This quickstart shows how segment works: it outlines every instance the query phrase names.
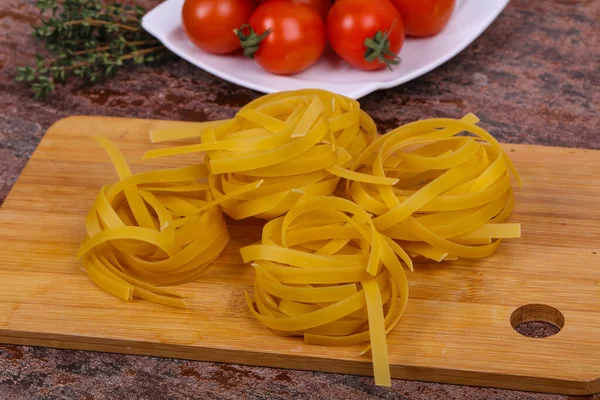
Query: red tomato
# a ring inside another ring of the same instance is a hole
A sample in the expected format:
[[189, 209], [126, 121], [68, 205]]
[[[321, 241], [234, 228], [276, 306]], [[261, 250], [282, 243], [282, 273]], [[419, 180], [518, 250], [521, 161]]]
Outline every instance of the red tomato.
[[443, 29], [448, 22], [451, 16], [455, 6], [456, 0], [391, 0], [402, 15], [405, 26], [405, 31], [407, 35], [424, 37], [437, 34]]
[[[387, 0], [374, 0], [370, 1], [358, 0], [337, 0], [330, 10], [326, 22], [329, 41], [337, 54], [355, 68], [366, 70], [375, 70], [397, 64], [397, 54], [400, 50], [404, 41], [404, 31], [402, 17], [393, 5]], [[371, 38], [369, 47], [364, 42]]]
[[[287, 0], [295, 3], [308, 5], [316, 10], [321, 16], [325, 20], [328, 12], [332, 4], [332, 0]], [[274, 0], [259, 0], [259, 2], [276, 1]]]
[[186, 0], [183, 6], [182, 13], [183, 26], [187, 35], [196, 46], [205, 51], [218, 54], [230, 53], [240, 48], [239, 40], [233, 30], [247, 22], [254, 8], [254, 0]]
[[316, 11], [308, 6], [285, 1], [269, 1], [259, 5], [250, 18], [249, 27], [243, 27], [238, 31], [238, 35], [247, 56], [255, 58], [261, 67], [274, 74], [287, 75], [299, 72], [311, 66], [321, 57], [326, 45], [326, 34], [323, 20]]

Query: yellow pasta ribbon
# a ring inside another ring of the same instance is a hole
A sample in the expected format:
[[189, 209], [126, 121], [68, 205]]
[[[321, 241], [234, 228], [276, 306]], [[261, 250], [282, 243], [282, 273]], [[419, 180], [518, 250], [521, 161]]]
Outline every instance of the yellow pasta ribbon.
[[491, 255], [500, 246], [500, 239], [520, 238], [520, 225], [502, 223], [510, 215], [514, 202], [510, 181], [512, 175], [520, 185], [520, 178], [508, 156], [492, 136], [475, 124], [479, 121], [474, 115], [470, 114], [459, 120], [438, 118], [419, 121], [402, 126], [373, 141], [353, 162], [351, 169], [360, 174], [372, 175], [380, 179], [396, 179], [396, 184], [387, 185], [372, 179], [352, 179], [346, 186], [348, 196], [367, 211], [375, 215], [373, 221], [379, 232], [396, 241], [399, 248], [405, 250], [414, 257], [421, 256], [435, 261], [452, 260], [458, 257], [469, 258], [479, 258]]
[[[354, 202], [339, 197], [321, 196], [301, 199], [292, 206], [286, 215], [270, 221], [264, 227], [261, 242], [240, 249], [244, 263], [251, 263], [255, 270], [254, 301], [246, 294], [249, 309], [260, 322], [278, 334], [303, 336], [308, 343], [331, 345], [355, 344], [370, 341], [377, 385], [390, 385], [390, 370], [387, 356], [386, 335], [398, 321], [404, 311], [408, 297], [408, 285], [403, 266], [385, 237], [377, 231], [370, 215]], [[403, 257], [411, 262], [407, 254]]]
[[[221, 203], [222, 210], [234, 219], [256, 217], [269, 220], [283, 215], [295, 204], [303, 198], [331, 195], [342, 178], [374, 183], [392, 185], [396, 179], [363, 174], [350, 169], [353, 157], [358, 155], [377, 134], [375, 123], [361, 108], [357, 101], [326, 91], [309, 89], [299, 91], [274, 93], [262, 97], [244, 106], [232, 119], [209, 124], [205, 123], [186, 127], [183, 133], [174, 132], [170, 134], [165, 130], [153, 131], [153, 140], [160, 141], [169, 137], [178, 138], [200, 137], [202, 142], [178, 147], [152, 150], [145, 154], [145, 158], [163, 157], [189, 153], [205, 152], [210, 173], [209, 185], [213, 197], [218, 198], [229, 195], [228, 200]], [[259, 189], [248, 193], [231, 195], [239, 188], [260, 180], [262, 184]]]
[[[106, 291], [125, 300], [131, 300], [136, 297], [171, 306], [185, 308], [184, 298], [176, 293], [157, 287], [192, 281], [206, 274], [209, 266], [225, 247], [229, 240], [227, 228], [218, 204], [228, 199], [213, 199], [207, 182], [208, 172], [207, 167], [199, 166], [146, 172], [134, 175], [120, 151], [107, 138], [99, 137], [95, 140], [105, 149], [116, 169], [120, 180], [101, 189], [92, 208], [86, 218], [87, 235], [76, 256], [83, 259], [84, 269], [92, 281]], [[261, 181], [238, 188], [236, 193], [243, 193], [261, 185]]]

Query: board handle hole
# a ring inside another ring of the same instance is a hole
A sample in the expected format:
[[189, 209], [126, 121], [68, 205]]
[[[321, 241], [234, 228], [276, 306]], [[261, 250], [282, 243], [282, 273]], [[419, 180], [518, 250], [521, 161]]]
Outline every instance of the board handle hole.
[[510, 320], [513, 329], [523, 336], [535, 338], [543, 338], [555, 335], [564, 327], [565, 323], [564, 315], [560, 311], [553, 307], [543, 304], [527, 304], [516, 309], [512, 314]]

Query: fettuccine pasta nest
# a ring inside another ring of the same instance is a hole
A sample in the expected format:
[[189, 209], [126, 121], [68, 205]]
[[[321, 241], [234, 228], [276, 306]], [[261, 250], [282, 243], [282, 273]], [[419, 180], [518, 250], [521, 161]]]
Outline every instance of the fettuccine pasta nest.
[[97, 137], [97, 141], [104, 147], [116, 168], [120, 181], [102, 188], [86, 218], [86, 228], [87, 236], [76, 257], [83, 258], [84, 269], [92, 281], [105, 290], [125, 300], [131, 300], [134, 296], [155, 302], [177, 307], [185, 308], [185, 302], [180, 294], [158, 287], [194, 281], [207, 273], [209, 265], [218, 257], [229, 241], [229, 234], [221, 211], [212, 200], [206, 179], [208, 172], [204, 165], [147, 172], [134, 175], [119, 150], [107, 138]]
[[[452, 260], [458, 258], [482, 258], [490, 255], [500, 246], [501, 238], [520, 238], [520, 224], [504, 222], [514, 208], [514, 198], [510, 180], [512, 174], [520, 184], [520, 178], [508, 156], [492, 136], [477, 125], [478, 119], [470, 114], [460, 120], [448, 119], [431, 119], [419, 121], [402, 126], [377, 139], [354, 160], [353, 169], [379, 177], [395, 178], [398, 182], [393, 186], [359, 182], [349, 182], [349, 197], [367, 211], [375, 215], [373, 222], [381, 233], [393, 239], [412, 256], [418, 256], [437, 261]], [[457, 135], [466, 132], [468, 136]]]
[[296, 203], [286, 215], [268, 222], [264, 227], [261, 243], [242, 248], [241, 253], [244, 263], [251, 263], [256, 272], [254, 290], [256, 308], [246, 293], [249, 309], [262, 324], [279, 334], [303, 336], [306, 343], [337, 346], [371, 342], [376, 381], [380, 385], [391, 385], [387, 352], [386, 335], [397, 323], [405, 309], [408, 297], [408, 283], [399, 257], [412, 269], [411, 260], [405, 252], [390, 239], [377, 232], [369, 215], [361, 207], [346, 199], [331, 197], [314, 197]]
[[376, 124], [361, 108], [357, 101], [325, 91], [305, 90], [301, 91], [276, 93], [264, 96], [244, 106], [233, 118], [214, 125], [205, 125], [199, 135], [203, 143], [149, 151], [144, 157], [151, 158], [205, 151], [210, 174], [209, 182], [212, 194], [216, 198], [226, 195], [239, 188], [261, 179], [263, 183], [260, 188], [232, 198], [222, 203], [222, 210], [234, 219], [254, 217], [270, 220], [286, 213], [300, 198], [329, 195], [333, 193], [342, 177], [358, 175], [349, 170], [353, 158], [359, 154], [376, 135]]

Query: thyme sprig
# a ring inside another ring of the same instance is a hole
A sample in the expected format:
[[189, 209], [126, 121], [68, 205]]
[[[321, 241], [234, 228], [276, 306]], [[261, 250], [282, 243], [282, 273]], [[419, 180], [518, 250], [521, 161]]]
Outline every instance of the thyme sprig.
[[122, 66], [128, 64], [152, 64], [164, 58], [169, 53], [159, 42], [141, 28], [141, 19], [146, 11], [141, 7], [100, 0], [38, 0], [36, 5], [45, 17], [40, 24], [33, 26], [33, 36], [44, 43], [49, 55], [47, 56], [36, 54], [35, 65], [21, 66], [17, 68], [16, 81], [27, 83], [32, 89], [34, 97], [38, 99], [46, 98], [58, 82], [64, 82], [71, 76], [78, 77], [89, 84], [113, 75]]

